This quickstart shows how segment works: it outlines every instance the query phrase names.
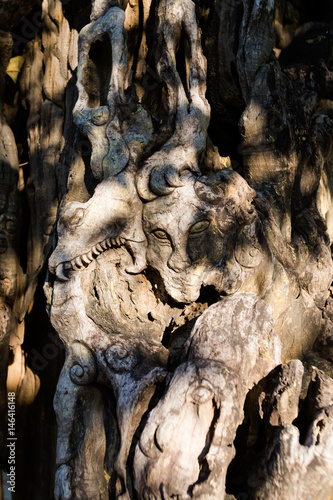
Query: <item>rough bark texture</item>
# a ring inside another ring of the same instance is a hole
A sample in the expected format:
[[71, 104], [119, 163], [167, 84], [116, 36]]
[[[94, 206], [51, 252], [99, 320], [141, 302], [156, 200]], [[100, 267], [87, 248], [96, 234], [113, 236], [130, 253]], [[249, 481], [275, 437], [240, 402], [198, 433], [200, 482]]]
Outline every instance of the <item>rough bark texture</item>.
[[331, 248], [333, 240], [333, 10], [328, 0], [315, 7], [306, 0], [132, 0], [43, 0], [43, 2], [0, 1], [0, 457], [3, 470], [3, 493], [8, 489], [9, 455], [7, 444], [11, 418], [7, 395], [15, 393], [16, 416], [15, 499], [67, 500], [276, 499], [333, 499], [333, 266]]

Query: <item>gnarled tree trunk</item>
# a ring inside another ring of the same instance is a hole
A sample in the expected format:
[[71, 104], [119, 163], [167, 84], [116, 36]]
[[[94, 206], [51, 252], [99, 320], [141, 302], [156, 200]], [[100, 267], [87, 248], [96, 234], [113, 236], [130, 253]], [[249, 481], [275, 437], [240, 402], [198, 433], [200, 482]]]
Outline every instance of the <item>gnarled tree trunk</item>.
[[305, 0], [142, 0], [138, 2], [122, 0], [44, 0], [40, 2], [1, 2], [0, 113], [0, 435], [3, 493], [21, 499], [217, 499], [328, 499], [333, 497], [333, 340], [332, 263], [333, 11], [328, 0], [317, 9]]

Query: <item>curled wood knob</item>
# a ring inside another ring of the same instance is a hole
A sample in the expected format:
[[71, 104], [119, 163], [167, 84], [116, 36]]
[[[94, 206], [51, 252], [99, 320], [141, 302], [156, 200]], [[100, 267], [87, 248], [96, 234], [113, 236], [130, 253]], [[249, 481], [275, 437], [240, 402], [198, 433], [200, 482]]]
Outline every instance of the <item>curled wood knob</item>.
[[75, 343], [73, 347], [72, 361], [70, 369], [70, 377], [73, 383], [80, 385], [86, 385], [91, 383], [96, 380], [97, 372], [96, 364], [94, 355], [90, 349], [86, 346], [79, 343]]
[[135, 366], [137, 362], [136, 356], [128, 349], [124, 345], [120, 344], [116, 344], [111, 346], [106, 350], [105, 355], [106, 360], [111, 369], [118, 372], [127, 371], [131, 370]]

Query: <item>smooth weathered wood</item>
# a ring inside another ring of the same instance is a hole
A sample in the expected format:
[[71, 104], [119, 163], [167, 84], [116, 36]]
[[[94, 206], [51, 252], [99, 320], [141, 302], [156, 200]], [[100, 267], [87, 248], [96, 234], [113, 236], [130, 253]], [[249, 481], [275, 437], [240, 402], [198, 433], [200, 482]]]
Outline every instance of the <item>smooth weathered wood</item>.
[[[6, 391], [16, 392], [18, 426], [17, 497], [94, 500], [266, 498], [329, 499], [333, 495], [332, 472], [332, 276], [332, 61], [333, 52], [332, 8], [324, 1], [316, 13], [310, 2], [291, 0], [224, 1], [178, 0], [137, 1], [97, 0], [44, 0], [39, 4], [17, 1], [0, 3], [0, 102], [0, 409], [1, 465], [6, 468]], [[6, 73], [11, 56], [19, 56], [20, 65]]]

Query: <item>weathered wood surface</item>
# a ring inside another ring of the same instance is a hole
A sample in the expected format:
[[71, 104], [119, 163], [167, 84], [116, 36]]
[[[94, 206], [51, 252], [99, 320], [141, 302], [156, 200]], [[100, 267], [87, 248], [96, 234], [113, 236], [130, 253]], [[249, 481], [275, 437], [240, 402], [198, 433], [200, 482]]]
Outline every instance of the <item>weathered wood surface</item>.
[[[16, 498], [52, 499], [191, 499], [255, 498], [328, 499], [333, 497], [332, 280], [332, 109], [333, 13], [328, 1], [316, 11], [305, 1], [259, 0], [201, 1], [183, 0], [107, 1], [45, 0], [39, 6], [29, 2], [0, 2], [1, 26], [0, 95], [1, 99], [0, 276], [0, 412], [2, 441], [6, 440], [6, 390], [16, 391], [18, 418], [22, 423], [19, 466], [23, 474]], [[31, 469], [31, 484], [22, 469], [29, 453], [30, 427], [35, 427], [39, 451], [52, 450], [43, 465]], [[56, 381], [54, 404], [57, 422], [57, 445], [53, 439], [54, 420], [48, 437], [42, 415], [49, 414]], [[25, 57], [16, 84], [5, 71], [12, 55]], [[51, 324], [59, 337], [49, 343], [51, 325], [43, 318], [40, 288], [43, 284]], [[18, 35], [35, 20], [34, 28], [23, 43]], [[5, 445], [1, 445], [1, 463], [6, 466]], [[44, 372], [37, 369], [36, 359], [45, 361]], [[54, 365], [46, 350], [54, 346]], [[36, 358], [36, 346], [44, 356]]]

